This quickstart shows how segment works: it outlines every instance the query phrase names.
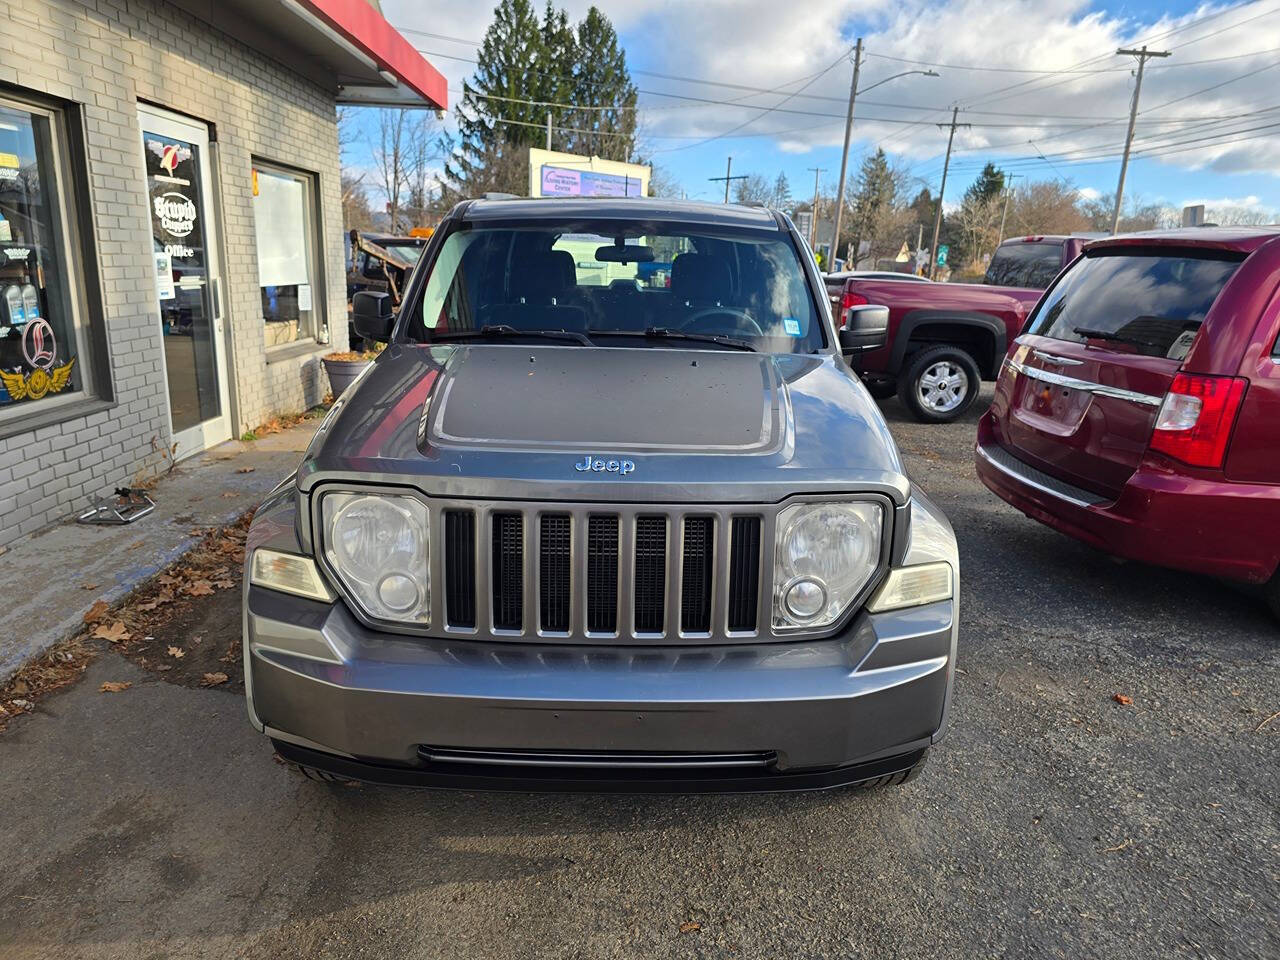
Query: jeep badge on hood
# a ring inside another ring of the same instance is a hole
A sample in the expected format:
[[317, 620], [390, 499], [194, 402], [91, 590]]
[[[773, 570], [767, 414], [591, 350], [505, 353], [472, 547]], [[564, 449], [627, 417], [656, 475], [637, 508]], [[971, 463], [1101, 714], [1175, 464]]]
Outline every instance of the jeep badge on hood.
[[625, 476], [635, 470], [635, 464], [632, 460], [626, 459], [619, 460], [615, 459], [595, 459], [588, 453], [582, 462], [575, 463], [575, 469], [579, 472], [601, 472], [618, 473]]

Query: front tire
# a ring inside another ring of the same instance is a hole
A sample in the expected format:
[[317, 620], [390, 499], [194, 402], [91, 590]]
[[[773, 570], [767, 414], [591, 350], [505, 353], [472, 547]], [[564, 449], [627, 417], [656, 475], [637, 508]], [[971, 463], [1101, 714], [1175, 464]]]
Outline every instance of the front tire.
[[912, 356], [898, 381], [898, 397], [917, 420], [927, 423], [947, 423], [955, 421], [965, 413], [977, 398], [981, 384], [981, 375], [976, 362], [970, 354], [960, 348], [944, 345], [927, 346]]

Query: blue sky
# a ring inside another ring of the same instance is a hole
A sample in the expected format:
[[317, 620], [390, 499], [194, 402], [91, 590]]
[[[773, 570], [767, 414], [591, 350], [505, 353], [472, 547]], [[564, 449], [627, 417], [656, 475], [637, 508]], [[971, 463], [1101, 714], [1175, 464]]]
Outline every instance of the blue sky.
[[[1126, 196], [1178, 206], [1193, 201], [1271, 211], [1280, 208], [1280, 116], [1269, 121], [1268, 107], [1280, 111], [1280, 0], [1245, 3], [1093, 3], [1082, 0], [905, 0], [891, 7], [868, 0], [791, 0], [705, 0], [697, 4], [665, 0], [598, 2], [617, 26], [640, 94], [642, 147], [695, 198], [719, 199], [724, 188], [707, 180], [722, 173], [731, 154], [735, 173], [786, 174], [797, 197], [813, 192], [812, 167], [825, 167], [824, 186], [833, 187], [839, 170], [844, 106], [852, 68], [847, 52], [858, 35], [867, 42], [860, 89], [906, 69], [936, 69], [940, 77], [904, 76], [864, 94], [855, 119], [850, 168], [879, 144], [922, 185], [937, 189], [947, 134], [936, 127], [957, 104], [968, 127], [959, 131], [946, 200], [955, 201], [987, 159], [1031, 179], [1066, 179], [1082, 191], [1114, 191], [1133, 80], [1131, 59], [1115, 56], [1115, 48], [1148, 42], [1174, 55], [1148, 64]], [[384, 13], [457, 87], [474, 66], [468, 62], [490, 19], [492, 4], [383, 0]], [[562, 3], [576, 20], [588, 5], [572, 0]]]

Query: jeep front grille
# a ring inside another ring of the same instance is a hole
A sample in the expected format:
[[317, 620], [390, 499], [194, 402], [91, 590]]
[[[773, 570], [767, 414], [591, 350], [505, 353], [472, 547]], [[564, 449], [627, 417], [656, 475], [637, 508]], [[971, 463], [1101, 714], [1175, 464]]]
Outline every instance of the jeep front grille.
[[747, 637], [756, 634], [761, 604], [762, 518], [747, 507], [706, 508], [686, 514], [678, 508], [603, 508], [588, 504], [544, 510], [538, 505], [485, 504], [469, 508], [451, 505], [438, 513], [443, 535], [437, 562], [443, 566], [445, 628], [451, 632], [483, 632], [488, 625], [496, 634], [588, 640], [618, 638], [665, 642], [730, 633]]

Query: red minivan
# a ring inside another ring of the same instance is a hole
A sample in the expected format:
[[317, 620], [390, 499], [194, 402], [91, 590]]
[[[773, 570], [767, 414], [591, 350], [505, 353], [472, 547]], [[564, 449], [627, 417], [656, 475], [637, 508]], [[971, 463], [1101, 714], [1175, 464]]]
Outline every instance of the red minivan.
[[1004, 359], [991, 408], [980, 421], [976, 452], [977, 471], [985, 486], [1032, 518], [1107, 551], [1144, 562], [1263, 585], [1274, 613], [1280, 610], [1280, 227], [1190, 229], [1115, 237], [1091, 243], [1044, 294]]

